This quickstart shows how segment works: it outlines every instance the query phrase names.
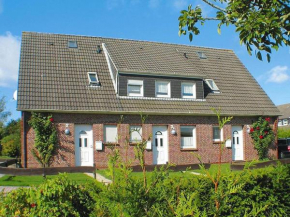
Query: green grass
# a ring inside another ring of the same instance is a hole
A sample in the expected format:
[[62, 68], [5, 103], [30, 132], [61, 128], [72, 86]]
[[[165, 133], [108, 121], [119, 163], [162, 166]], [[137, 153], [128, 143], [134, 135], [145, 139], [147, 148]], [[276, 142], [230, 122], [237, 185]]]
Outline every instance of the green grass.
[[16, 159], [8, 156], [0, 156], [0, 160], [4, 159], [2, 160], [12, 159]]
[[[221, 164], [221, 172], [222, 174], [226, 174], [230, 172], [231, 171], [230, 168], [230, 164], [228, 163], [225, 163]], [[219, 165], [217, 164], [211, 164], [210, 168], [209, 169], [209, 173], [212, 174], [217, 173]], [[202, 170], [198, 169], [200, 170], [192, 170], [193, 172], [202, 173]]]
[[[43, 183], [45, 180], [46, 179], [41, 176], [10, 176], [6, 175], [1, 178], [0, 179], [0, 186], [37, 186]], [[78, 184], [82, 184], [94, 182], [96, 181], [91, 177], [87, 176], [86, 174], [80, 173], [70, 173], [72, 174], [67, 174], [69, 180], [71, 180], [77, 183]], [[57, 175], [50, 175], [45, 178], [47, 179], [52, 179], [57, 177]]]

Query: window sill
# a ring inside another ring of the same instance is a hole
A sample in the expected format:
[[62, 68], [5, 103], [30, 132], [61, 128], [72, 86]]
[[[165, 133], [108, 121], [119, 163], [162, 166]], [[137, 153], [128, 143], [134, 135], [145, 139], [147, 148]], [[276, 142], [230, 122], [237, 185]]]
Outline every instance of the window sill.
[[142, 143], [142, 141], [138, 142], [140, 143], [132, 142], [130, 142], [129, 145], [131, 146], [135, 146]]
[[180, 148], [180, 151], [198, 151], [198, 149], [196, 148]]
[[223, 141], [213, 141], [213, 144], [219, 144], [225, 142]]
[[118, 143], [103, 143], [104, 146], [120, 146], [120, 144]]

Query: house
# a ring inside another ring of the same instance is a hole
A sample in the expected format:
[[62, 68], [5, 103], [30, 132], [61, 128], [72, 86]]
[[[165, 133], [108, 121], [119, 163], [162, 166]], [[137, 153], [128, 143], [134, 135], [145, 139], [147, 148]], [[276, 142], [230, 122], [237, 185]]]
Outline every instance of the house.
[[289, 127], [290, 125], [290, 103], [286, 104], [285, 104], [277, 106], [277, 107], [281, 113], [282, 115], [283, 116], [279, 116], [278, 125], [280, 127]]
[[[55, 167], [78, 166], [89, 166], [106, 167], [111, 144], [115, 145], [120, 149], [121, 157], [134, 159], [134, 146], [141, 138], [135, 130], [131, 135], [129, 147], [125, 142], [129, 135], [130, 129], [138, 130], [143, 138], [148, 139], [145, 157], [147, 165], [172, 163], [180, 165], [199, 162], [194, 153], [200, 156], [203, 162], [218, 162], [219, 141], [227, 139], [227, 144], [223, 151], [222, 162], [257, 159], [257, 153], [253, 147], [252, 141], [248, 133], [251, 125], [260, 116], [270, 117], [272, 126], [277, 125], [277, 118], [280, 112], [237, 57], [232, 50], [201, 47], [153, 42], [84, 36], [24, 32], [22, 36], [17, 109], [22, 112], [22, 163], [24, 167], [40, 167], [31, 152], [34, 142], [34, 130], [27, 124], [32, 111], [48, 113], [52, 113], [58, 133], [58, 151], [51, 165]], [[223, 116], [234, 116], [233, 120], [219, 131], [217, 118], [211, 108], [220, 108]], [[270, 157], [277, 157], [277, 151], [274, 143], [269, 152]], [[141, 124], [140, 113], [148, 115], [146, 122]], [[120, 124], [120, 115], [123, 115], [123, 120]]]

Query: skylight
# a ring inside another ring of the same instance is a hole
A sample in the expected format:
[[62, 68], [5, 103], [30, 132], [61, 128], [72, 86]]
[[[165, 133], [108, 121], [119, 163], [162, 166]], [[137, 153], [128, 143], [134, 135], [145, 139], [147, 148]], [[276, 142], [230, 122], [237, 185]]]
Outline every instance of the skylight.
[[213, 79], [205, 79], [205, 81], [210, 88], [214, 93], [219, 93], [220, 91]]
[[204, 52], [197, 52], [198, 55], [200, 59], [207, 59], [207, 57]]
[[78, 48], [77, 41], [68, 41], [68, 47], [71, 48]]
[[89, 85], [90, 84], [92, 86], [100, 86], [100, 83], [96, 72], [88, 72]]

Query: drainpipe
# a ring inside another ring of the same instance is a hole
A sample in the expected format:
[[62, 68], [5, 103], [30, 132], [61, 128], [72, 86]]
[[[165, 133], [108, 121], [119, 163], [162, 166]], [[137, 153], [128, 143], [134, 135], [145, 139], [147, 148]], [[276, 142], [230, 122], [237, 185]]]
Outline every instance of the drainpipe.
[[26, 127], [26, 112], [22, 112], [22, 116], [23, 132], [23, 142], [22, 140], [23, 144], [23, 167], [26, 168], [27, 168], [27, 136], [26, 132], [27, 134]]

